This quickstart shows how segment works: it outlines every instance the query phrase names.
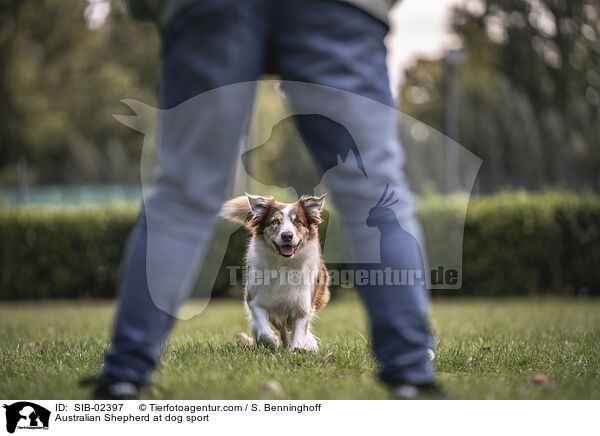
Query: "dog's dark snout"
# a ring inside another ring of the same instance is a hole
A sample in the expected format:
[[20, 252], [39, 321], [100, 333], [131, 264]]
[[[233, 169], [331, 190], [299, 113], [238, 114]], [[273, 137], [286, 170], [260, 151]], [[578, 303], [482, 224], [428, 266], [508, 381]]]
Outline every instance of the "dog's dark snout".
[[281, 239], [286, 242], [291, 242], [293, 238], [293, 233], [291, 232], [283, 232], [281, 235]]

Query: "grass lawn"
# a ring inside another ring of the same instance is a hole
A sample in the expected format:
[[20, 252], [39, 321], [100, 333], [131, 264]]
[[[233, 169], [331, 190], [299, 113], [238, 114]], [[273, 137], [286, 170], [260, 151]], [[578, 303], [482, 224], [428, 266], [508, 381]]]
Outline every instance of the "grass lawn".
[[[600, 399], [600, 300], [519, 299], [479, 300], [434, 300], [432, 317], [438, 343], [436, 357], [439, 379], [452, 399]], [[370, 354], [362, 307], [354, 296], [334, 301], [322, 311], [314, 329], [322, 341], [321, 351], [312, 355], [247, 348], [234, 344], [235, 333], [248, 330], [240, 301], [215, 301], [199, 316], [187, 321], [180, 321], [165, 349], [162, 364], [156, 375], [156, 386], [145, 394], [150, 398], [229, 399], [278, 398], [289, 399], [389, 399], [386, 389], [373, 378], [376, 365]], [[1, 303], [0, 311], [0, 397], [7, 399], [85, 399], [90, 393], [77, 385], [78, 378], [94, 374], [98, 370], [107, 341], [114, 305], [108, 302], [68, 301], [33, 303]], [[537, 374], [545, 374], [550, 382], [544, 386], [532, 385], [532, 377]], [[281, 392], [264, 390], [263, 385], [270, 380], [277, 380], [282, 388]], [[334, 354], [320, 367], [320, 358], [329, 352]]]

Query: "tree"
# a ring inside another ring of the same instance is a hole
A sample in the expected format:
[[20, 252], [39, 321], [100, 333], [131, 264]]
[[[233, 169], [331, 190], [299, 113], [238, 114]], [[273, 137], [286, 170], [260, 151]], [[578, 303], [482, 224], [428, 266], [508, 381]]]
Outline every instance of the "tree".
[[86, 2], [74, 0], [25, 0], [18, 2], [4, 1], [0, 7], [0, 58], [0, 97], [2, 101], [2, 118], [0, 122], [0, 182], [14, 183], [14, 165], [19, 156], [26, 156], [29, 162], [30, 180], [36, 183], [75, 183], [122, 182], [138, 180], [137, 162], [142, 140], [113, 119], [111, 114], [122, 112], [121, 98], [137, 98], [148, 103], [155, 101], [158, 42], [155, 31], [150, 25], [142, 26], [128, 18], [121, 2], [115, 2], [105, 24], [97, 29], [91, 29], [85, 19]]
[[[483, 159], [479, 181], [482, 191], [492, 191], [504, 187], [522, 187], [537, 189], [550, 185], [574, 188], [591, 187], [600, 190], [600, 38], [600, 3], [587, 0], [473, 0], [453, 10], [452, 27], [461, 40], [466, 59], [457, 69], [460, 92], [460, 130], [459, 142]], [[443, 109], [443, 79], [440, 61], [420, 61], [405, 73], [407, 78], [401, 90], [402, 106], [408, 113], [441, 130]]]

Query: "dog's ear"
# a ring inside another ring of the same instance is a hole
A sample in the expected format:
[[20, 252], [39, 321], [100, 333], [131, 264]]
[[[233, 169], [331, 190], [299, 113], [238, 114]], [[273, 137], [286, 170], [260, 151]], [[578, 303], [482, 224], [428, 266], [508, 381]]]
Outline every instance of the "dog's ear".
[[271, 198], [269, 197], [265, 197], [261, 196], [253, 195], [246, 193], [246, 196], [252, 212], [256, 216], [263, 216], [268, 209]]
[[239, 196], [228, 201], [224, 203], [221, 210], [219, 215], [224, 218], [231, 221], [247, 225], [253, 217], [253, 215], [247, 196]]
[[303, 196], [300, 201], [304, 209], [306, 214], [312, 221], [320, 224], [322, 220], [320, 215], [324, 205], [325, 197], [328, 194], [324, 194], [320, 197], [310, 196]]
[[270, 208], [273, 198], [272, 196], [266, 197], [253, 195], [246, 193], [247, 199], [251, 209], [251, 216], [248, 226], [251, 227], [258, 227], [263, 220], [266, 216]]
[[247, 195], [237, 197], [226, 202], [221, 209], [220, 216], [231, 221], [243, 224], [249, 228], [251, 228], [264, 217], [269, 208], [272, 197], [265, 197], [246, 194]]

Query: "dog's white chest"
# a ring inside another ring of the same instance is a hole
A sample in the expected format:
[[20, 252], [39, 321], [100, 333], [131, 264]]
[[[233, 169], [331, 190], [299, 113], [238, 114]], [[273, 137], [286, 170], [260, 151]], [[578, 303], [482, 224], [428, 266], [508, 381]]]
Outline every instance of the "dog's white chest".
[[248, 272], [246, 289], [250, 298], [254, 300], [260, 306], [266, 309], [274, 315], [280, 314], [284, 316], [292, 313], [301, 313], [308, 314], [311, 309], [311, 297], [318, 276], [320, 265], [320, 254], [318, 248], [318, 241], [310, 241], [299, 251], [293, 259], [284, 259], [260, 241], [252, 241], [249, 248], [247, 258]]

